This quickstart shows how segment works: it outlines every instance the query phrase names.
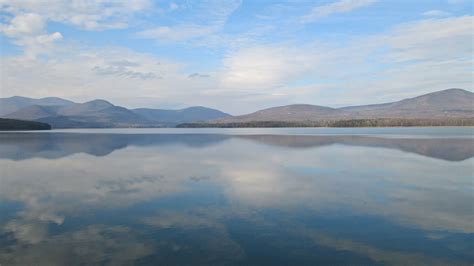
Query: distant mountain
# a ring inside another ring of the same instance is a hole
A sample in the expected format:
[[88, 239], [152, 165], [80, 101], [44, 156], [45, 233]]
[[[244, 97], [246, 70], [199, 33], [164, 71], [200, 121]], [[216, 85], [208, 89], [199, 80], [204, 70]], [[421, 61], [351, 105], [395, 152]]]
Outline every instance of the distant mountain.
[[132, 110], [123, 107], [117, 106], [107, 101], [99, 99], [83, 103], [75, 103], [71, 101], [53, 97], [40, 99], [33, 99], [15, 96], [15, 97], [0, 99], [0, 103], [6, 103], [7, 107], [3, 110], [16, 110], [0, 116], [4, 118], [35, 121], [47, 123], [53, 126], [53, 128], [85, 128], [90, 127], [94, 128], [117, 127], [167, 127], [174, 126], [180, 123], [203, 121], [231, 116], [230, 115], [217, 110], [204, 107], [193, 107], [176, 110], [170, 110], [143, 108]]
[[9, 114], [2, 116], [5, 118], [17, 119], [24, 120], [35, 120], [46, 117], [52, 116], [56, 116], [57, 111], [59, 107], [60, 106], [49, 106], [31, 105], [19, 110]]
[[8, 119], [0, 118], [0, 131], [17, 130], [47, 130], [51, 129], [51, 126], [47, 124], [34, 121], [26, 121], [22, 120]]
[[27, 97], [14, 96], [7, 98], [0, 98], [0, 116], [15, 112], [23, 108], [34, 105], [45, 106], [65, 106], [75, 104], [74, 102], [67, 100], [55, 97], [50, 97], [38, 99], [27, 98]]
[[41, 106], [35, 105], [26, 107], [17, 111], [4, 116], [4, 117], [25, 120], [32, 120], [50, 124], [55, 128], [84, 127], [137, 127], [151, 125], [151, 122], [145, 118], [123, 107], [116, 106], [104, 100], [94, 100], [89, 102], [62, 106]]
[[83, 103], [76, 104], [68, 106], [67, 106], [58, 110], [58, 114], [66, 116], [72, 116], [79, 115], [92, 114], [99, 111], [105, 110], [105, 109], [114, 107], [114, 105], [108, 101], [97, 99], [98, 100], [94, 100]]
[[340, 108], [332, 108], [320, 106], [299, 104], [271, 108], [258, 111], [250, 114], [209, 121], [211, 123], [241, 123], [270, 121], [293, 122], [309, 122], [346, 120], [359, 119], [439, 119], [462, 118], [474, 118], [474, 93], [460, 89], [450, 89], [436, 92], [435, 92], [412, 98], [390, 103], [371, 105], [355, 106]]
[[214, 109], [198, 106], [183, 109], [175, 110], [154, 109], [146, 108], [140, 108], [131, 110], [135, 113], [138, 114], [147, 119], [155, 123], [169, 126], [173, 126], [177, 124], [183, 123], [204, 121], [218, 119], [232, 116], [228, 114]]
[[424, 126], [435, 125], [439, 126], [474, 125], [474, 93], [460, 89], [448, 89], [390, 103], [336, 108], [304, 104], [299, 104], [269, 108], [245, 115], [233, 116], [218, 110], [202, 107], [193, 107], [176, 110], [141, 108], [131, 110], [118, 106], [104, 100], [95, 100], [84, 103], [77, 103], [59, 98], [52, 97], [39, 99], [32, 99], [18, 96], [0, 99], [0, 109], [4, 112], [10, 109], [14, 111], [0, 115], [5, 118], [42, 122], [49, 124], [54, 128], [82, 128], [91, 127], [95, 128], [118, 127], [171, 127], [175, 126], [186, 127], [277, 127], [322, 126], [350, 127], [359, 126]]
[[402, 100], [397, 102], [375, 105], [371, 105], [357, 106], [341, 108], [340, 110], [350, 113], [352, 117], [357, 118], [429, 118], [470, 117], [474, 117], [474, 93], [460, 89], [448, 89], [446, 90], [430, 93], [416, 97]]
[[263, 121], [283, 121], [287, 122], [294, 121], [309, 121], [334, 118], [334, 120], [344, 115], [344, 112], [340, 111], [340, 110], [328, 107], [305, 104], [297, 104], [293, 105], [269, 108], [245, 115], [232, 117], [216, 120], [216, 122], [240, 122]]

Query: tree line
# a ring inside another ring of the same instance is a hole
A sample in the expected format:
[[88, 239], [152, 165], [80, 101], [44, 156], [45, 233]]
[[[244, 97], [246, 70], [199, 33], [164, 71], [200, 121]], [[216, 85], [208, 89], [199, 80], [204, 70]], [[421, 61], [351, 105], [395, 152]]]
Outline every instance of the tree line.
[[0, 129], [1, 131], [8, 130], [48, 130], [52, 128], [49, 124], [32, 121], [27, 121], [12, 119], [8, 119], [0, 118]]
[[448, 126], [474, 126], [474, 118], [455, 118], [433, 119], [416, 119], [394, 118], [383, 118], [379, 119], [362, 119], [340, 120], [310, 121], [289, 122], [287, 121], [261, 121], [239, 122], [205, 123], [207, 122], [189, 123], [185, 123], [177, 125], [178, 128], [241, 128], [264, 127], [425, 127]]

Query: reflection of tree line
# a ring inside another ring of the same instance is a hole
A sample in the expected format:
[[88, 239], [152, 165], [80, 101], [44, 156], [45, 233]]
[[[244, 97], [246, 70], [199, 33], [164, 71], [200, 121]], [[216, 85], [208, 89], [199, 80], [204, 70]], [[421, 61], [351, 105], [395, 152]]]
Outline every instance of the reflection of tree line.
[[294, 122], [284, 121], [262, 121], [240, 122], [207, 123], [184, 123], [177, 126], [179, 128], [239, 128], [284, 127], [282, 128], [289, 127], [421, 127], [444, 126], [474, 126], [474, 118], [465, 118], [421, 119], [389, 118], [382, 118], [378, 119], [360, 119], [338, 120], [306, 121], [298, 121]]
[[104, 156], [116, 150], [125, 148], [129, 146], [151, 146], [174, 145], [183, 145], [190, 148], [201, 148], [217, 144], [229, 139], [234, 138], [250, 140], [269, 145], [293, 148], [313, 148], [336, 144], [371, 147], [380, 147], [394, 149], [419, 154], [425, 156], [451, 161], [460, 161], [474, 157], [474, 147], [472, 139], [449, 139], [445, 138], [435, 139], [402, 139], [362, 136], [325, 136], [281, 135], [232, 135], [210, 134], [86, 134], [64, 133], [28, 133], [24, 134], [12, 133], [10, 134], [0, 134], [0, 157], [15, 160], [21, 160], [35, 157], [50, 158], [58, 158], [77, 153], [85, 153], [97, 156]]

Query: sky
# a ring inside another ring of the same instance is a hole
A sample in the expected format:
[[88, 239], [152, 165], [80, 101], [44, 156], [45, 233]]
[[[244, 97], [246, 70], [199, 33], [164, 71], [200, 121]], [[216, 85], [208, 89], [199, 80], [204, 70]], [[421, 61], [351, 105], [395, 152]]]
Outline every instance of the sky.
[[100, 98], [125, 107], [178, 108], [200, 105], [219, 109], [234, 114], [242, 114], [273, 106], [302, 103], [336, 107], [394, 101], [448, 88], [461, 88], [472, 91], [474, 74], [473, 59], [474, 31], [473, 2], [466, 0], [305, 0], [205, 0], [201, 1], [103, 0], [0, 0], [0, 97], [21, 96], [37, 98], [55, 96], [81, 102]]

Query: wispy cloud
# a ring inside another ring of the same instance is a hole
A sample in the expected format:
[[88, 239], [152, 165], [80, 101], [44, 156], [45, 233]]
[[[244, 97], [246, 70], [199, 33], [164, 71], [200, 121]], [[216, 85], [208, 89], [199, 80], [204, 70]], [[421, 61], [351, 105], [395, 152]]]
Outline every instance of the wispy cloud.
[[136, 78], [145, 79], [143, 80], [157, 78], [159, 77], [156, 74], [152, 72], [148, 72], [144, 73], [130, 70], [127, 67], [118, 65], [120, 66], [108, 65], [110, 66], [103, 67], [99, 66], [95, 66], [95, 67], [91, 69], [97, 74], [100, 75], [111, 75], [121, 77]]
[[443, 17], [451, 15], [451, 13], [439, 10], [430, 10], [423, 13], [422, 14], [423, 16], [430, 17]]
[[191, 79], [200, 78], [208, 78], [211, 76], [207, 74], [196, 73], [198, 72], [194, 73], [193, 73], [188, 76], [188, 78], [193, 78]]
[[211, 34], [215, 32], [219, 29], [217, 26], [206, 26], [194, 25], [190, 24], [190, 25], [164, 26], [160, 26], [145, 30], [138, 33], [137, 32], [137, 36], [141, 38], [154, 39], [165, 42], [174, 42], [183, 41], [200, 37], [205, 36]]
[[322, 18], [332, 15], [332, 14], [345, 13], [349, 12], [353, 10], [371, 5], [378, 0], [339, 0], [341, 1], [334, 2], [329, 4], [317, 6], [313, 8], [309, 13], [302, 17], [301, 21], [304, 23], [310, 23]]
[[[286, 99], [291, 102], [307, 102], [307, 99], [318, 99], [317, 103], [328, 101], [318, 95], [325, 94], [343, 104], [351, 104], [351, 101], [364, 102], [363, 98], [370, 94], [373, 101], [388, 101], [448, 87], [455, 86], [466, 88], [470, 87], [472, 73], [469, 69], [472, 48], [471, 43], [473, 18], [469, 16], [464, 17], [423, 20], [399, 25], [384, 33], [356, 39], [343, 45], [327, 42], [310, 43], [303, 45], [287, 44], [247, 47], [228, 54], [223, 60], [224, 67], [219, 76], [220, 89], [260, 92], [271, 96], [274, 92], [287, 94]], [[309, 80], [312, 85], [293, 85]], [[339, 98], [338, 93], [345, 96]]]
[[222, 29], [233, 12], [238, 9], [241, 4], [241, 0], [228, 0], [224, 1], [204, 1], [197, 5], [192, 5], [186, 8], [183, 8], [183, 12], [192, 12], [192, 21], [184, 21], [180, 23], [172, 25], [163, 25], [151, 27], [137, 33], [136, 36], [141, 38], [154, 39], [164, 42], [172, 42], [185, 41], [211, 35], [217, 33]]

